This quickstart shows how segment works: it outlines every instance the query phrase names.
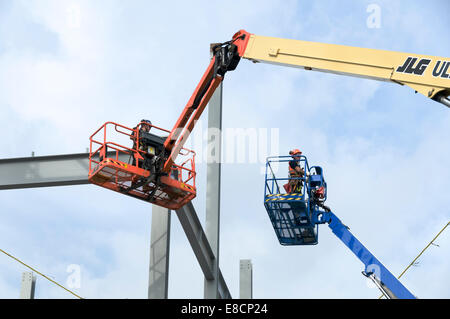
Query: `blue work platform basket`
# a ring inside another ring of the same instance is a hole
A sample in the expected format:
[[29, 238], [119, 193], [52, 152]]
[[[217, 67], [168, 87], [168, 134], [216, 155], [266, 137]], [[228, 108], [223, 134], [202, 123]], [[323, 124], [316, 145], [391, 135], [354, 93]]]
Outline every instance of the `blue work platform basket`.
[[[304, 171], [306, 176], [300, 177], [289, 177], [289, 162], [295, 160], [290, 156], [275, 156], [267, 158], [266, 164], [264, 204], [276, 234], [281, 245], [314, 245], [318, 243], [318, 225], [315, 221], [313, 212], [316, 208], [311, 199], [311, 190], [322, 186], [326, 186], [323, 176], [322, 168], [315, 166], [310, 168], [306, 157], [301, 155], [297, 161]], [[303, 186], [292, 193], [287, 185], [296, 180]]]

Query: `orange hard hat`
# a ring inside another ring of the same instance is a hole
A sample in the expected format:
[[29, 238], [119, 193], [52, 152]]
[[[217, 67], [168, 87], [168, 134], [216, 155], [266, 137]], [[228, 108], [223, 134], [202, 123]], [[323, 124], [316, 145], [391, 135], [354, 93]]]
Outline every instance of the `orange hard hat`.
[[294, 149], [290, 151], [289, 154], [290, 155], [300, 155], [303, 153], [298, 149]]

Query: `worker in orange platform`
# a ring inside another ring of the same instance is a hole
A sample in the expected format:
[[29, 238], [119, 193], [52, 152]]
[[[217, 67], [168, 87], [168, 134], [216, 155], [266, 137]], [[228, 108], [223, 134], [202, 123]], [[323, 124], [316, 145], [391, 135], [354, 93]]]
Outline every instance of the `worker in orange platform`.
[[293, 159], [289, 161], [289, 182], [285, 190], [289, 193], [301, 193], [302, 187], [302, 182], [301, 178], [306, 174], [300, 165], [300, 161], [302, 152], [298, 149], [294, 149], [289, 152], [289, 154]]
[[[139, 137], [138, 145], [136, 145], [135, 132], [133, 131], [133, 132], [130, 137], [133, 141], [133, 149], [138, 149], [138, 150], [146, 152], [147, 153], [142, 154], [144, 157], [144, 161], [139, 160], [138, 167], [142, 167], [147, 168], [152, 166], [149, 165], [153, 156], [152, 152], [150, 152], [151, 148], [146, 144], [144, 139], [141, 137], [142, 133], [143, 132], [147, 133], [150, 131], [152, 123], [148, 120], [144, 119], [140, 121], [140, 128], [139, 125], [133, 128], [134, 131], [135, 130], [139, 127], [140, 135], [140, 139]], [[133, 164], [131, 165], [136, 165], [136, 161], [134, 157], [133, 158]], [[143, 165], [146, 160], [147, 162], [148, 160], [147, 165]]]
[[[138, 125], [132, 129], [134, 130], [129, 138], [133, 140], [133, 149], [136, 150], [143, 151], [139, 154], [144, 158], [142, 159], [138, 159], [137, 166], [144, 169], [149, 170], [152, 175], [155, 173], [155, 148], [148, 145], [147, 139], [143, 136], [151, 131], [152, 124], [150, 120], [142, 119]], [[149, 192], [150, 188], [147, 184], [143, 184], [143, 192]], [[138, 183], [139, 177], [135, 175], [132, 180], [132, 185]], [[134, 155], [132, 165], [136, 165], [136, 159]], [[136, 133], [138, 133], [139, 139], [136, 139]]]
[[[147, 133], [150, 131], [152, 123], [148, 120], [144, 119], [139, 123], [141, 124], [140, 128], [140, 132], [144, 132]], [[139, 150], [148, 152], [147, 147], [142, 138], [140, 138], [139, 143]], [[133, 139], [134, 137], [134, 133], [133, 131], [131, 138]], [[136, 144], [134, 142], [133, 148], [136, 148]], [[135, 131], [137, 129], [139, 125], [134, 128]]]

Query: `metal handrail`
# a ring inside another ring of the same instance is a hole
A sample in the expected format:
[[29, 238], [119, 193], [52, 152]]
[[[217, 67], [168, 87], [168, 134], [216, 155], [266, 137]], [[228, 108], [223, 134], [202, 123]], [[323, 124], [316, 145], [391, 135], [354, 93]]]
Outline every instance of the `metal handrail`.
[[[274, 188], [275, 186], [279, 194], [281, 193], [280, 188], [278, 181], [286, 181], [299, 180], [304, 183], [304, 188], [303, 197], [309, 196], [310, 187], [310, 183], [309, 179], [305, 176], [301, 177], [284, 177], [278, 178], [276, 177], [271, 164], [272, 163], [291, 162], [289, 161], [293, 160], [291, 155], [287, 156], [270, 156], [266, 158], [267, 163], [266, 167], [265, 188], [265, 196], [267, 196], [267, 193], [274, 194]], [[305, 163], [305, 167], [306, 173], [310, 173], [310, 169], [307, 158], [303, 155], [299, 155], [300, 159], [296, 160], [300, 163]], [[269, 172], [268, 169], [270, 170], [271, 177], [268, 177]]]
[[[117, 161], [119, 157], [119, 152], [128, 155], [136, 153], [141, 154], [146, 154], [148, 153], [137, 148], [131, 148], [106, 139], [107, 138], [108, 128], [112, 124], [114, 127], [114, 131], [129, 137], [136, 143], [139, 137], [139, 127], [143, 122], [139, 123], [135, 130], [123, 125], [109, 121], [100, 126], [90, 137], [90, 152], [89, 157], [90, 161], [89, 166], [89, 173], [90, 175], [93, 169], [91, 163], [99, 164], [101, 162], [94, 159], [94, 156], [98, 156], [102, 148], [105, 147], [115, 150], [116, 156], [115, 157]], [[195, 167], [195, 157], [196, 153], [192, 150], [183, 147], [180, 151], [181, 156], [187, 156], [191, 155], [192, 157], [188, 158], [181, 164], [174, 164], [174, 168], [171, 170], [177, 170], [179, 173], [179, 180], [184, 183], [195, 187], [195, 180], [196, 176]], [[169, 133], [170, 131], [151, 125], [151, 127]], [[98, 140], [100, 131], [103, 135], [102, 142]], [[187, 177], [183, 179], [183, 172], [187, 172]], [[127, 129], [130, 133], [126, 133]], [[98, 147], [94, 147], [94, 145], [98, 145]]]

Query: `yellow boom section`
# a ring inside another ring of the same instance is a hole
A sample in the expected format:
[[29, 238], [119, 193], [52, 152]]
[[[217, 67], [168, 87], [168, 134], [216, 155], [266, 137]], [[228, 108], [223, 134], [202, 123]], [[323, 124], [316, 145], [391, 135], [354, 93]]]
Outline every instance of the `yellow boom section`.
[[450, 58], [405, 53], [347, 46], [261, 36], [251, 34], [243, 56], [244, 58], [254, 61], [303, 68], [307, 70], [312, 70], [353, 76], [393, 82], [408, 86], [427, 97], [440, 102], [450, 107]]

